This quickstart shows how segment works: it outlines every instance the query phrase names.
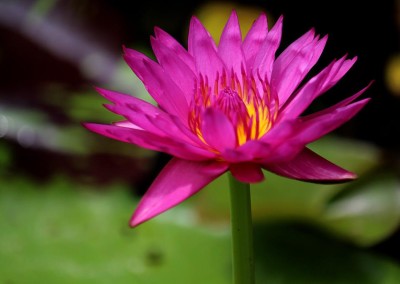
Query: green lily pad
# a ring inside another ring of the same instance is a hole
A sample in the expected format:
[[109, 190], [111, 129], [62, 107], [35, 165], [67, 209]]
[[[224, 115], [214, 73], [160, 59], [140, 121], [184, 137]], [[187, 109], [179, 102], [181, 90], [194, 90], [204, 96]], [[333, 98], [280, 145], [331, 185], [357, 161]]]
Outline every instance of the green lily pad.
[[345, 188], [330, 199], [325, 208], [322, 215], [323, 224], [333, 232], [341, 236], [351, 240], [361, 245], [367, 246], [372, 245], [380, 241], [395, 231], [400, 226], [400, 182], [395, 174], [388, 171], [374, 174], [365, 177]]

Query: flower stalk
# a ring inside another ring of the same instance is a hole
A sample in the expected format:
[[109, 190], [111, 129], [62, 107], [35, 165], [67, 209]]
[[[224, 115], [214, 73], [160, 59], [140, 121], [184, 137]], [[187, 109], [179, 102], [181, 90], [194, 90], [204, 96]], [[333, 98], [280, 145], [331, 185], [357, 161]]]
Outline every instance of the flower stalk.
[[250, 184], [240, 182], [234, 178], [230, 173], [229, 175], [231, 210], [231, 221], [232, 243], [233, 273], [233, 284], [255, 284], [254, 269], [253, 235], [251, 208]]

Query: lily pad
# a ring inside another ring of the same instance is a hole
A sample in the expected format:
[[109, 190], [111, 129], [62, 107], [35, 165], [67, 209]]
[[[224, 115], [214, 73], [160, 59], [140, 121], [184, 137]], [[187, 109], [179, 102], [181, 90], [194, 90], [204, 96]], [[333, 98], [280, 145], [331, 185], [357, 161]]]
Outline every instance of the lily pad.
[[385, 172], [379, 172], [363, 178], [345, 188], [330, 199], [325, 208], [322, 215], [323, 224], [333, 232], [340, 236], [351, 240], [361, 245], [366, 246], [375, 244], [394, 232], [400, 226], [400, 182], [395, 174], [389, 171]]

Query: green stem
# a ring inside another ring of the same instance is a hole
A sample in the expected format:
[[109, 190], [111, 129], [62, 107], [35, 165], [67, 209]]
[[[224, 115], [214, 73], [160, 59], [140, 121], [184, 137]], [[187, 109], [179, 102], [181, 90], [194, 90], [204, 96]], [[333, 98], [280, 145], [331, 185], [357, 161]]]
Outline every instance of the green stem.
[[253, 242], [253, 234], [251, 210], [250, 185], [238, 181], [229, 173], [229, 178], [231, 202], [231, 224], [232, 238], [233, 260], [233, 284], [255, 284], [254, 269]]

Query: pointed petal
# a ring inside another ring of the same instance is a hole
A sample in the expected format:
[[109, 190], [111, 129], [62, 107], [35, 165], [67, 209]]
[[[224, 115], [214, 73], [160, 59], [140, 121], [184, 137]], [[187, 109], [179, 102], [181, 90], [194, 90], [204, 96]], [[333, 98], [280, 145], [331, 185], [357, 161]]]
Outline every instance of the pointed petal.
[[244, 40], [242, 45], [243, 51], [245, 57], [248, 70], [253, 67], [255, 58], [259, 50], [267, 35], [268, 31], [268, 25], [266, 13], [262, 13], [259, 17], [253, 24], [246, 36]]
[[134, 128], [132, 129], [144, 130], [144, 129], [128, 121], [120, 121], [118, 122], [114, 122], [113, 125], [121, 127]]
[[96, 91], [100, 93], [104, 97], [108, 100], [114, 103], [116, 105], [104, 105], [107, 109], [119, 115], [123, 116], [129, 120], [131, 124], [135, 125], [139, 129], [146, 130], [150, 132], [160, 132], [157, 130], [155, 130], [153, 125], [149, 125], [147, 119], [143, 115], [137, 114], [138, 110], [147, 115], [158, 117], [168, 117], [169, 115], [157, 107], [145, 101], [130, 95], [127, 95], [122, 93], [95, 87]]
[[[218, 54], [224, 63], [228, 71], [233, 71], [237, 75], [241, 74], [242, 70], [242, 66], [245, 66], [244, 58], [242, 48], [242, 41], [240, 28], [237, 13], [233, 11], [229, 19], [222, 32], [218, 49]], [[238, 77], [241, 78], [241, 76]]]
[[239, 181], [245, 183], [256, 183], [260, 182], [264, 180], [264, 175], [259, 164], [251, 163], [239, 163], [235, 164], [230, 164], [229, 169], [234, 177]]
[[314, 37], [314, 31], [312, 30], [303, 36], [290, 45], [275, 61], [271, 77], [271, 85], [274, 85], [279, 96], [279, 101], [282, 106], [292, 94], [310, 70], [315, 64], [321, 55], [327, 41], [327, 37], [325, 37], [320, 40]]
[[196, 78], [190, 67], [183, 61], [180, 58], [174, 51], [169, 49], [162, 45], [158, 39], [152, 37], [151, 40], [152, 47], [158, 61], [166, 73], [171, 75], [170, 77], [174, 83], [178, 86], [184, 95], [189, 105], [194, 95], [195, 83]]
[[219, 57], [217, 53], [217, 49], [215, 43], [209, 33], [200, 22], [196, 17], [192, 17], [190, 25], [188, 45], [189, 45], [189, 52], [194, 58], [197, 71], [197, 75], [201, 74], [201, 75], [206, 77], [211, 84], [216, 81], [217, 75], [218, 73], [220, 75], [224, 73], [225, 68], [223, 62]]
[[196, 16], [192, 16], [189, 27], [188, 42], [188, 51], [190, 55], [194, 56], [196, 47], [198, 43], [202, 41], [206, 42], [205, 44], [210, 46], [210, 48], [215, 50], [216, 51], [217, 51], [217, 47], [210, 34], [205, 28]]
[[[291, 129], [287, 130], [287, 136], [283, 139], [274, 140], [274, 136], [270, 136], [269, 143], [272, 144], [270, 155], [262, 160], [266, 163], [274, 163], [282, 161], [288, 161], [300, 153], [304, 146], [318, 139], [339, 127], [350, 119], [362, 109], [369, 100], [370, 99], [365, 99], [336, 109], [335, 109], [330, 112], [321, 112], [321, 115], [314, 115], [311, 119], [307, 119], [307, 117], [301, 118], [297, 121], [289, 122], [288, 126], [291, 126]], [[286, 122], [280, 124], [284, 126]]]
[[144, 79], [142, 72], [143, 73], [145, 73], [145, 70], [143, 70], [143, 62], [149, 60], [150, 60], [147, 56], [135, 50], [123, 46], [123, 57], [126, 62], [128, 65], [136, 75], [143, 83]]
[[[296, 117], [300, 115], [312, 102], [316, 98], [325, 92], [335, 84], [349, 69], [356, 60], [345, 60], [343, 58], [338, 61], [334, 61], [325, 68], [319, 73], [308, 81], [304, 86], [299, 89], [300, 90], [288, 100], [287, 100], [285, 105], [281, 108], [279, 116], [285, 119], [291, 119]], [[341, 74], [341, 77], [336, 75]]]
[[335, 109], [330, 112], [321, 112], [320, 115], [315, 115], [309, 119], [306, 117], [301, 120], [298, 129], [298, 134], [291, 138], [303, 144], [307, 144], [316, 140], [339, 127], [343, 124], [349, 120], [361, 110], [365, 106], [369, 99], [364, 99], [354, 103]]
[[267, 78], [267, 81], [270, 82], [271, 76], [272, 71], [275, 58], [275, 54], [279, 46], [281, 40], [282, 32], [282, 25], [283, 17], [281, 16], [277, 21], [273, 27], [268, 33], [255, 58], [253, 67], [252, 69], [254, 73], [253, 75], [257, 78], [258, 72], [262, 78]]
[[218, 110], [212, 108], [208, 108], [203, 113], [201, 129], [204, 140], [213, 148], [218, 151], [221, 151], [225, 149], [233, 149], [236, 145], [236, 135], [232, 124], [225, 114]]
[[357, 176], [353, 173], [346, 170], [332, 163], [310, 150], [306, 148], [290, 162], [284, 163], [265, 164], [264, 167], [267, 170], [279, 175], [290, 178], [305, 181], [319, 183], [335, 183], [348, 181], [356, 178]]
[[125, 53], [124, 58], [125, 60], [134, 72], [142, 81], [149, 93], [155, 100], [159, 104], [161, 108], [167, 112], [179, 116], [184, 122], [187, 118], [188, 106], [185, 96], [172, 80], [157, 63], [151, 60], [142, 54], [136, 51], [128, 49], [125, 49]]
[[351, 59], [345, 60], [347, 56], [347, 54], [340, 59], [338, 61], [333, 67], [330, 76], [327, 81], [324, 85], [323, 90], [322, 92], [326, 92], [328, 90], [338, 82], [349, 70], [354, 64], [357, 60], [357, 56]]
[[136, 104], [140, 106], [141, 107], [147, 107], [147, 105], [149, 105], [153, 108], [155, 107], [154, 106], [147, 102], [131, 95], [121, 93], [114, 91], [101, 88], [95, 86], [95, 90], [105, 98], [111, 102], [117, 105]]
[[184, 159], [195, 161], [200, 161], [215, 158], [216, 154], [206, 150], [192, 145], [184, 141], [183, 142], [172, 139], [169, 137], [165, 137], [153, 134], [146, 131], [135, 128], [123, 127], [115, 125], [106, 125], [91, 123], [84, 123], [83, 126], [94, 132], [112, 139], [136, 145], [148, 149], [162, 152]]
[[303, 117], [302, 119], [303, 121], [313, 119], [315, 119], [320, 116], [330, 114], [328, 113], [333, 113], [338, 109], [347, 106], [358, 98], [371, 86], [374, 81], [371, 81], [368, 85], [355, 94], [345, 99], [334, 105], [320, 111]]
[[125, 127], [138, 129], [152, 133], [156, 135], [161, 135], [164, 133], [161, 131], [151, 123], [148, 120], [145, 115], [133, 111], [129, 108], [125, 106], [113, 105], [104, 105], [108, 110], [114, 113], [122, 116], [128, 120], [126, 121], [113, 123], [113, 125]]
[[191, 69], [192, 72], [195, 73], [195, 65], [193, 57], [189, 54], [185, 48], [179, 43], [170, 35], [168, 33], [157, 27], [153, 30], [155, 30], [155, 35], [162, 45], [167, 48], [172, 52]]
[[[107, 99], [116, 105], [105, 105], [105, 107], [111, 111], [128, 119], [131, 124], [130, 126], [134, 125], [136, 129], [145, 130], [154, 134], [162, 136], [176, 137], [180, 137], [181, 139], [193, 144], [199, 144], [198, 138], [193, 140], [193, 135], [187, 137], [187, 132], [183, 133], [180, 129], [184, 129], [184, 126], [180, 127], [176, 126], [183, 123], [177, 119], [173, 119], [171, 115], [166, 113], [159, 108], [145, 101], [135, 97], [117, 92], [99, 88], [95, 88], [99, 93]], [[118, 124], [122, 126], [120, 121]]]
[[135, 105], [129, 104], [125, 106], [115, 105], [105, 105], [109, 110], [117, 114], [124, 116], [130, 122], [141, 129], [158, 136], [164, 137], [168, 137], [173, 140], [178, 139], [197, 146], [199, 145], [196, 140], [193, 140], [186, 135], [176, 124], [183, 124], [179, 121], [175, 120], [168, 114], [161, 112], [146, 112], [146, 110], [140, 108]]
[[145, 193], [137, 207], [129, 224], [133, 227], [138, 225], [164, 212], [177, 205], [198, 192], [209, 183], [227, 170], [227, 165], [223, 163], [211, 162], [194, 162], [173, 158], [165, 167], [157, 177], [147, 192]]

